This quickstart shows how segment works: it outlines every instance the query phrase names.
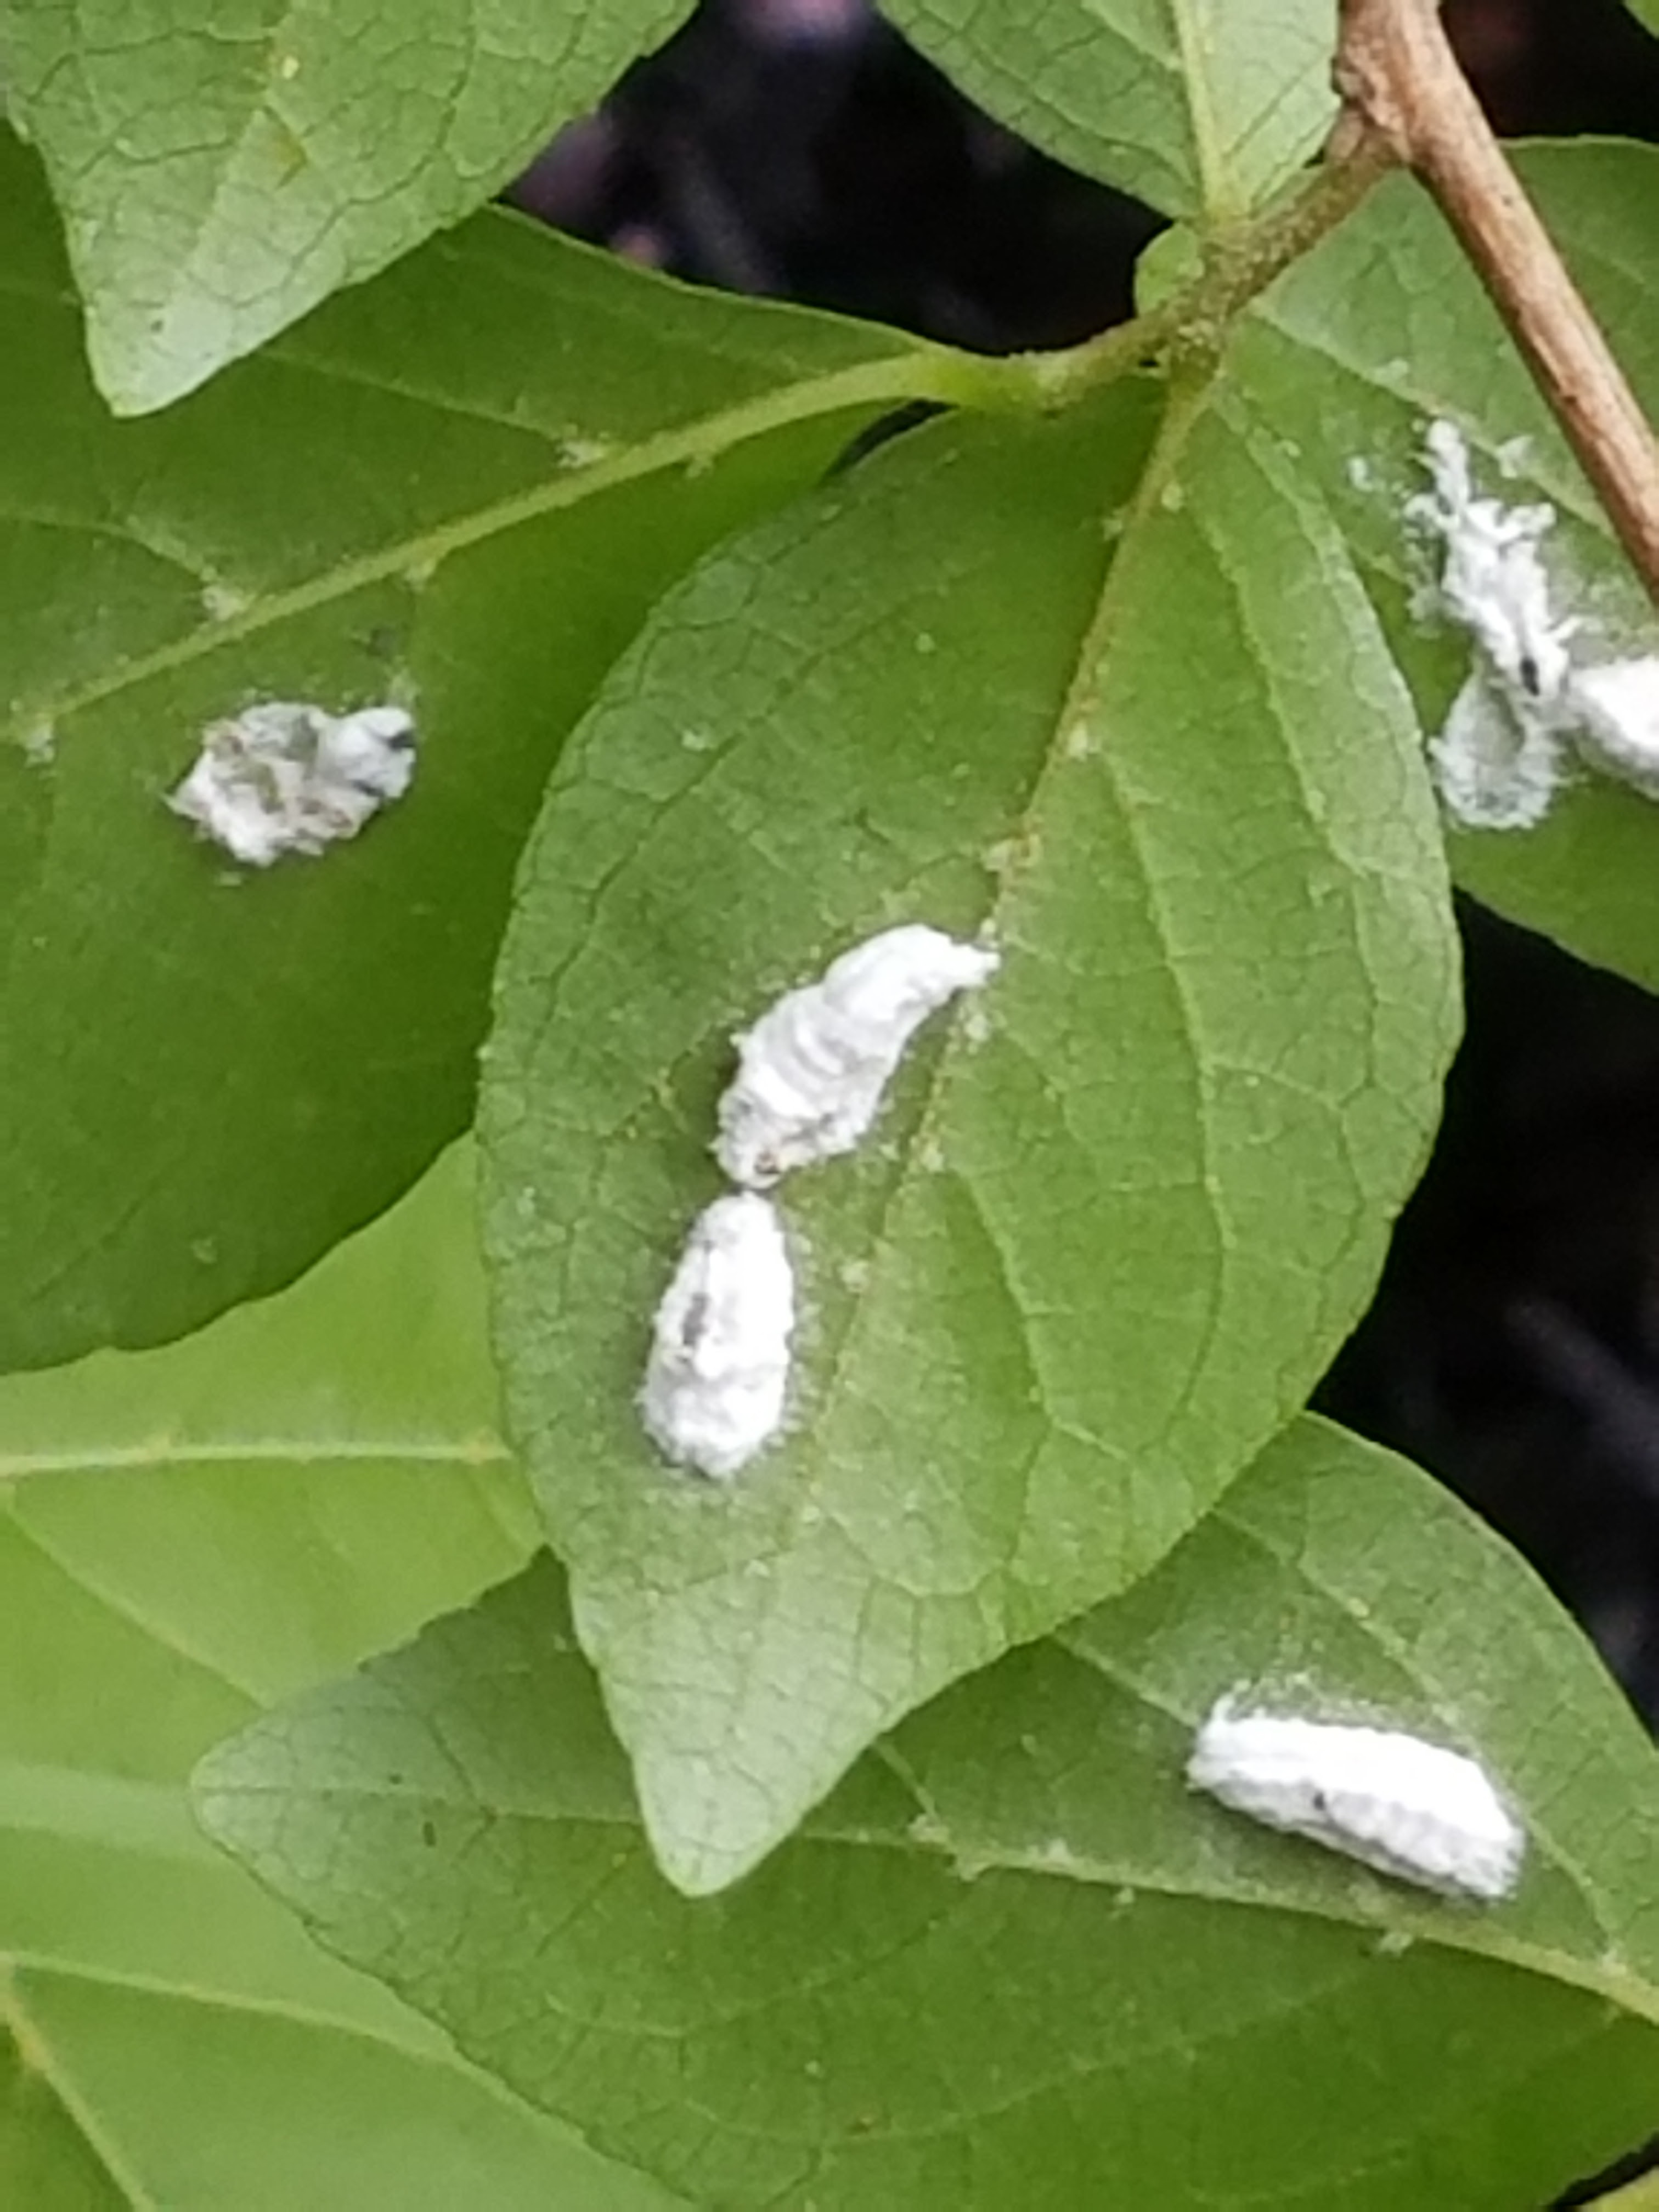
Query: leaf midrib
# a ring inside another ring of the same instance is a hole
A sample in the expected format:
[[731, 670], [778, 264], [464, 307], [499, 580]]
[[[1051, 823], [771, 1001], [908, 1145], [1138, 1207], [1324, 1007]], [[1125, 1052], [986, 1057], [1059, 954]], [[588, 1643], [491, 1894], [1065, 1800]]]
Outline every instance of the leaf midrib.
[[1220, 135], [1211, 94], [1211, 83], [1200, 16], [1199, 0], [1171, 0], [1171, 17], [1192, 140], [1195, 176], [1201, 210], [1212, 221], [1222, 218], [1231, 210], [1223, 169]]
[[[1607, 2001], [1630, 2016], [1659, 2030], [1659, 1990], [1636, 1975], [1506, 1933], [1491, 1923], [1449, 1920], [1456, 1907], [1437, 1907], [1402, 1895], [1390, 1917], [1361, 1917], [1331, 1903], [1282, 1894], [1267, 1886], [1177, 1877], [1134, 1863], [1115, 1863], [1071, 1848], [1063, 1864], [1037, 1848], [1024, 1851], [1005, 1845], [969, 1850], [951, 1841], [947, 1824], [930, 1809], [926, 1792], [892, 1741], [879, 1738], [871, 1749], [917, 1803], [924, 1829], [899, 1831], [842, 1825], [810, 1814], [798, 1832], [803, 1844], [878, 1851], [906, 1859], [942, 1863], [967, 1891], [970, 1885], [961, 1869], [971, 1865], [974, 1879], [1002, 1875], [1160, 1896], [1181, 1902], [1315, 1920], [1361, 1935], [1407, 1933], [1416, 1943], [1497, 1963]], [[399, 1802], [462, 1808], [500, 1821], [558, 1830], [579, 1828], [613, 1833], [649, 1850], [641, 1822], [629, 1814], [492, 1806], [470, 1790], [457, 1799], [428, 1787], [399, 1796]], [[295, 1794], [290, 1784], [214, 1784], [210, 1775], [195, 1785], [203, 1799], [253, 1800], [270, 1796], [287, 1804]], [[325, 1793], [333, 1807], [356, 1802], [373, 1813], [387, 1797], [366, 1783], [358, 1786], [331, 1784]], [[779, 2001], [769, 1997], [732, 2016], [761, 2015]], [[311, 1925], [318, 1917], [289, 1899]], [[226, 1839], [238, 1852], [233, 1827]]]
[[[891, 1838], [893, 1847], [945, 1857], [955, 1866], [970, 1863], [977, 1874], [997, 1872], [1074, 1881], [1089, 1886], [1151, 1893], [1182, 1901], [1275, 1912], [1381, 1936], [1402, 1928], [1415, 1942], [1468, 1956], [1485, 1958], [1613, 2002], [1622, 2011], [1659, 2028], [1659, 1989], [1635, 1975], [1504, 1933], [1501, 1928], [1477, 1921], [1449, 1924], [1434, 1906], [1401, 1894], [1394, 1916], [1372, 1921], [1317, 1900], [1283, 1895], [1264, 1884], [1210, 1882], [1117, 1865], [1070, 1849], [1064, 1865], [1035, 1849], [967, 1852], [950, 1844], [948, 1826], [930, 1807], [926, 1792], [895, 1746], [883, 1739], [872, 1748], [921, 1808], [921, 1817], [938, 1832]], [[1085, 1656], [1062, 1644], [1070, 1655], [1084, 1661]]]
[[0, 1499], [6, 1486], [57, 1474], [85, 1474], [217, 1464], [312, 1465], [408, 1462], [470, 1470], [511, 1462], [513, 1455], [503, 1441], [491, 1431], [481, 1431], [470, 1440], [402, 1440], [396, 1437], [319, 1440], [254, 1437], [206, 1443], [158, 1437], [141, 1444], [105, 1447], [91, 1445], [70, 1450], [0, 1453]]
[[1035, 386], [1024, 366], [920, 345], [784, 386], [646, 439], [584, 469], [564, 469], [549, 480], [341, 562], [304, 582], [250, 601], [246, 606], [57, 694], [31, 698], [0, 725], [0, 738], [19, 744], [44, 720], [53, 724], [313, 610], [398, 577], [425, 581], [445, 558], [626, 483], [679, 466], [708, 467], [733, 448], [757, 438], [842, 411], [916, 401], [994, 408], [1038, 404]]
[[0, 2028], [9, 2034], [25, 2068], [45, 2081], [59, 2107], [115, 2189], [136, 2212], [165, 2212], [165, 2209], [142, 2186], [123, 2154], [88, 2105], [75, 2080], [21, 2000], [11, 1966], [0, 1958]]
[[[1104, 563], [1094, 609], [1079, 641], [1066, 691], [1017, 817], [1004, 836], [1014, 854], [1030, 854], [1036, 847], [1034, 830], [1049, 782], [1066, 761], [1066, 734], [1084, 714], [1095, 690], [1124, 574], [1133, 563], [1139, 528], [1156, 509], [1187, 441], [1208, 402], [1212, 380], [1170, 389], [1133, 497], [1123, 510], [1123, 526]], [[920, 1171], [917, 1165], [932, 1137], [933, 1122], [963, 1049], [959, 1030], [953, 1029], [942, 1042], [912, 1139], [887, 1191], [872, 1236], [868, 1262], [872, 1282], [889, 1243], [890, 1215]], [[825, 1402], [830, 1401], [855, 1347], [870, 1301], [866, 1295], [856, 1302], [828, 1366]], [[999, 876], [981, 926], [994, 938], [1000, 916], [1031, 863], [1013, 859]], [[1170, 966], [1195, 1067], [1205, 1064], [1197, 1041], [1200, 1029], [1176, 963]], [[1194, 1374], [1200, 1370], [1213, 1338], [1221, 1296], [1215, 1287], [1201, 1344], [1194, 1357]], [[1200, 1096], [1199, 1115], [1206, 1170], [1212, 1164], [1211, 1100]], [[1063, 1428], [1044, 1408], [1045, 1425], [1053, 1431]], [[1085, 1440], [1095, 1451], [1110, 1449], [1102, 1439]], [[1119, 804], [1123, 819], [1133, 823], [1133, 810]], [[1007, 1255], [998, 1247], [998, 1258], [1007, 1275]], [[1033, 1373], [1042, 1381], [1040, 1367], [1032, 1360]], [[1218, 1239], [1226, 1242], [1217, 1219]]]

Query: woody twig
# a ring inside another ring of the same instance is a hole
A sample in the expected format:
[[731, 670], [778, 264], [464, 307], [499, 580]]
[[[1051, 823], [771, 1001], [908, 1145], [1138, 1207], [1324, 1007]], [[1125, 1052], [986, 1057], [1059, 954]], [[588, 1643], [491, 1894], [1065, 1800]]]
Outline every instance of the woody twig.
[[1507, 325], [1656, 605], [1659, 607], [1659, 446], [1628, 384], [1481, 112], [1445, 37], [1437, 0], [1343, 0], [1336, 82], [1345, 102], [1344, 133], [1350, 142], [1378, 140], [1426, 186], [1456, 234]]

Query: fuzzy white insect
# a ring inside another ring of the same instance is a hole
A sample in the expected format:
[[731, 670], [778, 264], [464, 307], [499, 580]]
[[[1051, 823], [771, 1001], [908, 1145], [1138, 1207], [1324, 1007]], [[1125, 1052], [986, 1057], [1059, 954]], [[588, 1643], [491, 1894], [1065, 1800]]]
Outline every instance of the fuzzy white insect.
[[1588, 759], [1651, 798], [1659, 798], [1659, 656], [1648, 655], [1577, 670], [1569, 684], [1578, 749]]
[[1297, 1833], [1399, 1879], [1438, 1891], [1490, 1901], [1507, 1896], [1516, 1886], [1525, 1847], [1524, 1832], [1477, 1761], [1404, 1732], [1305, 1720], [1242, 1709], [1224, 1696], [1200, 1726], [1187, 1768], [1188, 1781], [1230, 1807], [1273, 1827]]
[[734, 1475], [775, 1434], [782, 1419], [789, 1371], [789, 1346], [795, 1319], [793, 1273], [779, 1216], [769, 1199], [746, 1192], [717, 1199], [696, 1219], [670, 1285], [658, 1309], [640, 1406], [646, 1428], [667, 1457], [716, 1480]]
[[1476, 493], [1468, 444], [1455, 423], [1435, 419], [1425, 433], [1425, 451], [1434, 488], [1408, 502], [1407, 520], [1440, 538], [1444, 556], [1432, 604], [1468, 633], [1474, 664], [1430, 754], [1443, 800], [1452, 816], [1473, 827], [1518, 830], [1534, 825], [1549, 809], [1565, 764], [1571, 640], [1579, 625], [1552, 605], [1549, 578], [1538, 550], [1556, 520], [1548, 504], [1514, 507]]
[[1425, 433], [1425, 451], [1435, 488], [1411, 502], [1411, 516], [1441, 536], [1445, 553], [1437, 592], [1447, 613], [1464, 628], [1501, 679], [1531, 698], [1547, 701], [1559, 695], [1570, 667], [1568, 646], [1579, 624], [1553, 609], [1549, 578], [1538, 549], [1556, 522], [1554, 510], [1547, 503], [1516, 507], [1475, 493], [1468, 444], [1455, 423], [1437, 418]]
[[1528, 707], [1516, 709], [1504, 689], [1492, 684], [1485, 674], [1474, 672], [1467, 679], [1454, 702], [1442, 732], [1430, 744], [1430, 756], [1440, 795], [1449, 814], [1468, 827], [1492, 830], [1518, 830], [1535, 826], [1548, 812], [1563, 776], [1563, 741], [1554, 720]]
[[403, 708], [390, 705], [370, 706], [336, 717], [316, 704], [266, 701], [207, 727], [197, 762], [167, 800], [170, 808], [246, 865], [265, 868], [287, 854], [319, 854], [332, 842], [355, 836], [383, 805], [403, 795], [415, 774], [414, 722]]
[[1000, 964], [996, 952], [957, 940], [920, 923], [880, 932], [835, 960], [818, 981], [785, 994], [738, 1042], [738, 1072], [720, 1101], [716, 1157], [734, 1182], [765, 1188], [791, 1170], [854, 1150], [872, 1124], [889, 1082], [919, 1024], [957, 994], [984, 985]]

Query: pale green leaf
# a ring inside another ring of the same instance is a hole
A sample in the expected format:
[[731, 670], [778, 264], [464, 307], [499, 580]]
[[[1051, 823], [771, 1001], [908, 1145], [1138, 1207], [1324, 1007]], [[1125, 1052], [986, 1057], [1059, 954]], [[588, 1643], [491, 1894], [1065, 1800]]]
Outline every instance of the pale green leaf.
[[[811, 483], [872, 409], [973, 367], [872, 328], [690, 292], [495, 213], [333, 306], [164, 419], [113, 424], [89, 388], [33, 163], [0, 137], [0, 289], [8, 301], [0, 402], [0, 1368], [66, 1359], [100, 1343], [152, 1344], [283, 1282], [395, 1197], [471, 1119], [475, 1056], [515, 859], [566, 730], [659, 590], [715, 538]], [[204, 725], [258, 697], [316, 699], [336, 709], [395, 695], [414, 703], [420, 762], [412, 793], [352, 845], [241, 875], [161, 804], [194, 758]]]
[[[522, 870], [484, 1090], [487, 1218], [510, 1413], [666, 1870], [695, 1893], [732, 1881], [788, 1832], [873, 1736], [923, 1697], [1146, 1571], [1303, 1400], [1369, 1297], [1389, 1227], [1427, 1149], [1455, 1025], [1455, 957], [1439, 841], [1407, 699], [1336, 535], [1270, 438], [1243, 415], [1177, 404], [1136, 492], [1160, 394], [1133, 387], [1058, 423], [938, 424], [899, 441], [817, 499], [716, 554], [660, 605], [562, 763]], [[936, 1022], [912, 1056], [873, 1142], [783, 1188], [803, 1307], [789, 1433], [731, 1486], [671, 1472], [647, 1445], [634, 1405], [653, 1313], [692, 1216], [720, 1188], [708, 1151], [733, 1031], [848, 943], [903, 919], [996, 936], [1005, 963], [969, 1015]]]
[[1597, 2197], [1594, 2203], [1603, 2212], [1659, 2212], [1659, 2172], [1653, 2172], [1609, 2195]]
[[[1578, 1632], [1513, 1553], [1414, 1468], [1321, 1424], [1304, 1421], [1270, 1449], [1202, 1525], [1136, 1591], [957, 1687], [902, 1726], [763, 1869], [720, 1900], [684, 1901], [657, 1876], [550, 1562], [356, 1677], [295, 1703], [210, 1756], [195, 1782], [203, 1817], [329, 1944], [439, 2018], [474, 2059], [703, 2203], [820, 2212], [1072, 2212], [1086, 2204], [1213, 2212], [1305, 2204], [1325, 2212], [1506, 2212], [1540, 2204], [1650, 2126], [1659, 2044], [1659, 1770], [1638, 1723]], [[1217, 1696], [1246, 1681], [1310, 1707], [1364, 1710], [1476, 1752], [1510, 1793], [1530, 1833], [1516, 1897], [1486, 1911], [1412, 1890], [1190, 1796], [1182, 1778], [1193, 1727]]]
[[1202, 241], [1198, 234], [1183, 224], [1175, 224], [1158, 233], [1139, 255], [1134, 270], [1134, 295], [1136, 313], [1146, 314], [1199, 278], [1202, 267]]
[[1312, 155], [1335, 113], [1330, 79], [1336, 28], [1335, 0], [880, 0], [884, 13], [971, 97], [1008, 128], [1053, 155], [1172, 215], [1215, 224], [1238, 218], [1266, 198]]
[[661, 40], [688, 11], [688, 0], [410, 0], [391, 12], [368, 0], [295, 7], [255, 0], [234, 11], [181, 10], [174, 0], [8, 0], [1, 12], [11, 112], [46, 159], [87, 313], [87, 341], [95, 380], [118, 413], [138, 414], [175, 400], [283, 329], [335, 289], [371, 276], [435, 231], [471, 213], [532, 158], [558, 125], [591, 108], [635, 56]]
[[471, 1150], [454, 1147], [399, 1206], [279, 1297], [236, 1310], [191, 1338], [149, 1353], [101, 1352], [64, 1368], [0, 1379], [0, 1507], [40, 1553], [249, 1698], [265, 1703], [392, 1640], [521, 1564], [537, 1540], [533, 1514], [497, 1432], [495, 1376], [484, 1339], [483, 1283], [473, 1225]]
[[1651, 30], [1659, 33], [1659, 0], [1626, 0], [1626, 3], [1639, 20]]
[[167, 2212], [449, 2211], [467, 2203], [506, 2212], [647, 2212], [666, 2200], [456, 2064], [443, 2038], [372, 1984], [325, 1958], [192, 1829], [180, 1786], [195, 1757], [276, 1694], [313, 1684], [520, 1566], [533, 1544], [526, 1507], [495, 1440], [465, 1155], [447, 1160], [404, 1205], [279, 1299], [231, 1316], [185, 1345], [0, 1382], [0, 2201], [21, 2212], [165, 2206]]
[[[1545, 547], [1561, 604], [1586, 618], [1576, 649], [1589, 659], [1659, 651], [1654, 612], [1522, 363], [1439, 216], [1413, 185], [1389, 184], [1267, 297], [1235, 351], [1233, 369], [1282, 424], [1324, 488], [1362, 564], [1429, 726], [1437, 728], [1464, 675], [1468, 647], [1459, 637], [1429, 632], [1411, 610], [1429, 568], [1403, 526], [1406, 501], [1427, 482], [1420, 463], [1422, 430], [1430, 416], [1449, 416], [1466, 430], [1487, 487], [1510, 501], [1550, 499], [1559, 519]], [[1659, 988], [1659, 913], [1650, 890], [1659, 857], [1659, 811], [1651, 802], [1587, 773], [1563, 795], [1541, 828], [1524, 832], [1453, 832], [1450, 857], [1459, 882], [1503, 915], [1553, 937], [1575, 953]], [[1521, 170], [1650, 415], [1659, 420], [1659, 150], [1627, 144], [1588, 143], [1522, 150]]]

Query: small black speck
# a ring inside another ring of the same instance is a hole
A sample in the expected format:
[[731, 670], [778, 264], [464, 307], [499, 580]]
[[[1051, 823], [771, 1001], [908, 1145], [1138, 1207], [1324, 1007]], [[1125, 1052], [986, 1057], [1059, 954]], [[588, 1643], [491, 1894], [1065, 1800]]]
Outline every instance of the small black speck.
[[423, 1844], [428, 1847], [435, 1847], [437, 1841], [437, 1833], [435, 1826], [430, 1819], [423, 1819], [422, 1825], [422, 1837]]

